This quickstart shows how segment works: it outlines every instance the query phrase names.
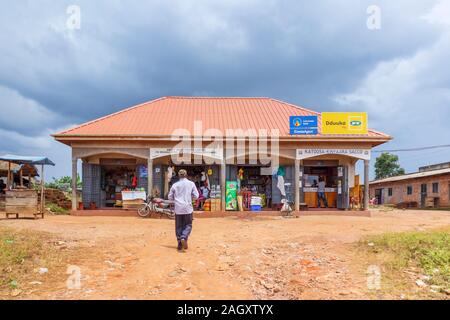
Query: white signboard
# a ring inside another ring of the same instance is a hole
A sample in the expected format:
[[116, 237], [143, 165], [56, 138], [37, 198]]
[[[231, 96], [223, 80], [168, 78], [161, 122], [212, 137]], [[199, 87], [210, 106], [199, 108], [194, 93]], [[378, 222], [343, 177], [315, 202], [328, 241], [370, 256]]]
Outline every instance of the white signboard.
[[370, 160], [371, 156], [371, 149], [331, 149], [311, 148], [309, 149], [297, 149], [296, 155], [296, 159], [299, 160], [305, 159], [322, 155], [343, 155], [365, 160]]
[[166, 156], [175, 155], [182, 153], [187, 154], [200, 155], [216, 159], [223, 159], [223, 149], [193, 148], [150, 148], [150, 159], [154, 159]]
[[127, 200], [138, 200], [136, 199], [146, 200], [146, 192], [144, 191], [122, 191], [122, 200], [126, 201]]

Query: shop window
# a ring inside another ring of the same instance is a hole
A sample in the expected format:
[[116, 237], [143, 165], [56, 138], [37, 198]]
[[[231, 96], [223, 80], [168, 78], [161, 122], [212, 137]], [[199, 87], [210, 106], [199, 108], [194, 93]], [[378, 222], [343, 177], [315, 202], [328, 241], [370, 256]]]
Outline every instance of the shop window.
[[388, 188], [388, 195], [390, 198], [393, 194], [393, 188]]
[[413, 187], [411, 186], [407, 186], [407, 195], [412, 195], [413, 191]]
[[435, 193], [439, 193], [439, 183], [433, 183], [432, 186], [432, 192]]

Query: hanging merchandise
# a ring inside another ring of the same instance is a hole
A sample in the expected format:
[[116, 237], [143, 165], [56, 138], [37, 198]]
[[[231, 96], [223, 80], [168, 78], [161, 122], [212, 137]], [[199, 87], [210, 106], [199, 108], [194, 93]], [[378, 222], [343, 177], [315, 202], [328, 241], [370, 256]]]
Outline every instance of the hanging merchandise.
[[243, 180], [244, 178], [244, 171], [241, 167], [238, 171], [238, 175], [237, 176], [239, 180]]
[[144, 165], [140, 165], [138, 168], [139, 176], [142, 178], [146, 178], [148, 177], [148, 173], [147, 166]]
[[281, 176], [277, 176], [277, 187], [280, 191], [281, 195], [285, 197], [286, 195], [285, 186], [285, 182], [284, 177], [280, 175]]
[[170, 183], [174, 173], [174, 168], [173, 166], [169, 166], [167, 169], [165, 178], [164, 183], [164, 197], [166, 197], [168, 195], [169, 191], [169, 183]]
[[284, 178], [285, 174], [285, 168], [284, 166], [280, 166], [278, 169], [277, 174], [277, 176], [283, 176]]
[[209, 178], [204, 171], [201, 172], [201, 177], [200, 179], [204, 184], [207, 188], [208, 187], [210, 186], [209, 179]]
[[134, 175], [133, 175], [131, 180], [131, 184], [133, 188], [136, 188], [137, 186], [137, 182], [138, 184], [137, 179], [138, 178]]
[[169, 166], [167, 170], [166, 176], [167, 182], [170, 182], [173, 176], [174, 168], [171, 166]]

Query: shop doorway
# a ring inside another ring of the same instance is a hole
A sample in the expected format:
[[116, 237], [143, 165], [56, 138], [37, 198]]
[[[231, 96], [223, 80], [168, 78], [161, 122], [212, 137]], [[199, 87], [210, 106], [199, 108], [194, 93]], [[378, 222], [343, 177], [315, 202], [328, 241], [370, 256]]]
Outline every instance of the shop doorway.
[[[83, 187], [82, 196], [84, 208], [89, 209], [111, 208], [126, 209], [131, 209], [139, 205], [146, 198], [147, 176], [147, 167], [144, 159], [130, 158], [99, 158], [96, 163], [83, 162]], [[124, 193], [126, 197], [126, 202], [124, 205]]]
[[[339, 179], [338, 178], [338, 166], [319, 166], [304, 166], [303, 170], [304, 192], [304, 200], [309, 208], [337, 208], [337, 191]], [[321, 198], [319, 204], [319, 193], [324, 186], [325, 199]]]
[[302, 202], [306, 204], [309, 208], [318, 209], [324, 208], [331, 209], [348, 209], [349, 205], [349, 195], [348, 168], [344, 165], [339, 165], [339, 160], [305, 160], [301, 169], [301, 175], [302, 183], [301, 196]]
[[375, 197], [378, 205], [384, 204], [383, 203], [383, 189], [375, 189]]
[[167, 198], [171, 187], [175, 183], [179, 180], [178, 172], [182, 169], [186, 170], [188, 175], [188, 179], [195, 183], [200, 196], [197, 200], [192, 203], [195, 211], [221, 211], [220, 169], [218, 165], [170, 165], [168, 166], [163, 166], [164, 173], [163, 184], [161, 187], [164, 193], [164, 198]]
[[427, 184], [421, 184], [421, 207], [424, 208], [426, 204], [427, 192]]
[[279, 210], [281, 207], [281, 199], [285, 198], [289, 201], [293, 202], [293, 188], [291, 191], [291, 179], [293, 168], [282, 166], [283, 176], [283, 181], [282, 185], [284, 196], [282, 196], [279, 188], [277, 187], [278, 181], [277, 177], [271, 175], [271, 170], [262, 170], [270, 167], [259, 165], [228, 165], [226, 172], [227, 183], [226, 198], [226, 207], [228, 211], [264, 211]]

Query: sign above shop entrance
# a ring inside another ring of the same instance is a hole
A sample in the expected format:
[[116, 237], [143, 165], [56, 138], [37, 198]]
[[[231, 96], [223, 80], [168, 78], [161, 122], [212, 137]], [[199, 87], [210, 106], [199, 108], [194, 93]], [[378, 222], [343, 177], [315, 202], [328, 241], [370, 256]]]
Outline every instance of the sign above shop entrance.
[[316, 116], [291, 116], [290, 119], [290, 134], [293, 135], [317, 135], [318, 133], [318, 117]]
[[339, 155], [348, 156], [360, 159], [366, 160], [370, 160], [371, 156], [371, 149], [326, 149], [312, 148], [310, 149], [297, 149], [296, 155], [296, 159], [299, 160], [305, 159], [322, 155]]
[[338, 134], [342, 135], [353, 134], [368, 134], [368, 120], [367, 113], [361, 112], [322, 112], [322, 134]]
[[223, 157], [223, 149], [197, 148], [150, 148], [150, 159], [154, 159], [166, 156], [169, 156], [183, 153], [188, 154], [195, 155], [199, 155], [216, 159], [221, 160]]

